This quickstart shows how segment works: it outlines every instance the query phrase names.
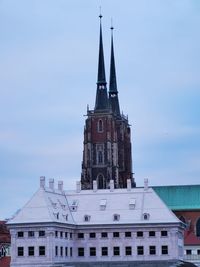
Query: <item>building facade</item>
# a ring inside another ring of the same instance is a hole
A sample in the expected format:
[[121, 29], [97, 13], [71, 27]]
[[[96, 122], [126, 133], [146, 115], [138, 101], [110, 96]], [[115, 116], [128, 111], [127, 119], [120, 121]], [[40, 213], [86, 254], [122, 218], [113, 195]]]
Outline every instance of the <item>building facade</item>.
[[144, 188], [131, 188], [131, 181], [128, 180], [127, 189], [114, 189], [114, 180], [111, 180], [110, 189], [98, 190], [96, 181], [94, 181], [93, 190], [81, 190], [80, 182], [77, 183], [77, 187], [75, 191], [64, 191], [62, 182], [59, 182], [58, 188], [54, 188], [54, 182], [51, 178], [48, 185], [46, 185], [44, 176], [40, 178], [40, 188], [16, 216], [7, 224], [10, 230], [12, 247], [11, 252], [11, 267], [31, 267], [74, 266], [91, 266], [106, 263], [123, 263], [125, 267], [137, 262], [142, 265], [144, 261], [153, 267], [152, 262], [173, 263], [183, 258], [183, 225], [169, 209], [165, 205], [154, 192], [146, 183]]
[[87, 110], [87, 117], [85, 122], [84, 135], [84, 143], [81, 180], [82, 189], [92, 189], [94, 180], [97, 181], [97, 185], [99, 189], [109, 188], [110, 180], [114, 180], [114, 184], [115, 188], [125, 188], [127, 183], [127, 179], [130, 179], [133, 187], [135, 186], [132, 171], [131, 140], [131, 131], [127, 116], [124, 116], [120, 111], [118, 95], [116, 74], [113, 41], [113, 29], [112, 27], [111, 46], [110, 75], [109, 86], [109, 92], [107, 92], [107, 86], [104, 61], [103, 43], [102, 36], [101, 15], [100, 18], [100, 30], [99, 49], [98, 72], [97, 79], [96, 100], [94, 110]]

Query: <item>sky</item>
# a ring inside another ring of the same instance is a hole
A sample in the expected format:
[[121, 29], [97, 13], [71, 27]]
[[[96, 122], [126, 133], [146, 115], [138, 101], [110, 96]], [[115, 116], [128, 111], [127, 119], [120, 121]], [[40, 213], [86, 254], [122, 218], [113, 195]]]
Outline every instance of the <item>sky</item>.
[[112, 17], [114, 28], [114, 42], [118, 89], [121, 110], [128, 116], [132, 131], [133, 171], [137, 186], [142, 186], [144, 179], [148, 177], [150, 185], [198, 184], [200, 176], [200, 38], [199, 30], [200, 20], [200, 0], [127, 0], [121, 1], [71, 0], [0, 0], [0, 175], [0, 219], [10, 218], [18, 209], [22, 208], [39, 187], [39, 177], [44, 175], [47, 179], [63, 180], [65, 189], [74, 189], [76, 181], [80, 180], [83, 143], [83, 132], [87, 103], [92, 110], [95, 102], [97, 72], [99, 29], [99, 6], [101, 6], [102, 16], [103, 36], [107, 81], [109, 80], [110, 42], [110, 26]]

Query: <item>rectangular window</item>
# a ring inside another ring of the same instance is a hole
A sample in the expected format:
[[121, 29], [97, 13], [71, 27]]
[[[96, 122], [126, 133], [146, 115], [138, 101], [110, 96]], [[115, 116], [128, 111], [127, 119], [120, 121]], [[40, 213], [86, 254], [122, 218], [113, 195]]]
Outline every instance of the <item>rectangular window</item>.
[[168, 246], [162, 246], [162, 255], [167, 255], [168, 253]]
[[101, 248], [102, 256], [108, 256], [108, 247], [103, 247]]
[[20, 231], [18, 233], [17, 231], [17, 236], [21, 238], [22, 237], [24, 237], [24, 232]]
[[186, 255], [191, 255], [192, 254], [192, 250], [191, 249], [187, 249], [186, 251]]
[[96, 234], [97, 233], [93, 232], [89, 234], [89, 237], [92, 238], [96, 238]]
[[149, 231], [149, 237], [155, 237], [155, 231]]
[[60, 247], [60, 255], [62, 258], [63, 254], [63, 247]]
[[119, 238], [120, 235], [119, 232], [113, 232], [113, 237], [115, 238]]
[[115, 256], [119, 256], [120, 254], [120, 247], [113, 247], [113, 255]]
[[58, 246], [55, 246], [55, 256], [58, 256]]
[[24, 247], [19, 247], [17, 248], [18, 252], [18, 256], [24, 256]]
[[161, 231], [161, 236], [164, 237], [168, 236], [168, 232], [166, 231]]
[[65, 232], [65, 238], [68, 238], [68, 232]]
[[78, 239], [83, 239], [84, 237], [84, 233], [78, 233]]
[[60, 232], [60, 238], [63, 238], [63, 232]]
[[39, 256], [45, 256], [45, 246], [39, 246]]
[[67, 258], [68, 254], [68, 247], [65, 247], [65, 255]]
[[90, 256], [96, 256], [96, 247], [90, 247]]
[[200, 249], [197, 250], [197, 255], [200, 255]]
[[70, 239], [74, 238], [73, 237], [72, 233], [70, 233]]
[[138, 231], [137, 233], [137, 237], [143, 237], [143, 232], [142, 231]]
[[74, 256], [73, 255], [73, 249], [74, 248], [70, 247], [70, 257]]
[[131, 237], [131, 233], [132, 234], [129, 230], [128, 232], [125, 232], [125, 237]]
[[137, 249], [137, 255], [144, 255], [144, 247], [142, 246], [138, 246]]
[[79, 247], [78, 250], [78, 256], [80, 257], [84, 257], [84, 248], [83, 247]]
[[34, 237], [34, 231], [28, 231], [28, 237]]
[[132, 254], [132, 247], [130, 246], [126, 246], [125, 249], [125, 255], [127, 256], [131, 256]]
[[39, 237], [44, 237], [45, 235], [45, 231], [41, 230], [43, 231], [39, 231]]
[[28, 256], [34, 256], [34, 246], [30, 246], [29, 248], [28, 246]]
[[108, 233], [106, 232], [102, 232], [101, 235], [102, 238], [107, 238], [108, 237]]
[[156, 247], [154, 246], [149, 246], [149, 254], [152, 255], [156, 255]]
[[58, 237], [58, 231], [55, 231], [55, 237]]

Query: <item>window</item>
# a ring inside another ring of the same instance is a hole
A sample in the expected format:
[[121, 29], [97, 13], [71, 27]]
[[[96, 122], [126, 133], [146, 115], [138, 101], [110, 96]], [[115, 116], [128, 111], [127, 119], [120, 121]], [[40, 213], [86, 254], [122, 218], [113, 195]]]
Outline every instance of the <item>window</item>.
[[70, 233], [70, 239], [74, 238], [73, 237], [72, 233]]
[[119, 221], [120, 219], [120, 215], [118, 214], [114, 214], [113, 217], [114, 222], [115, 221]]
[[65, 247], [65, 255], [67, 258], [68, 254], [68, 247]]
[[144, 255], [144, 247], [142, 246], [138, 246], [137, 249], [137, 255]]
[[155, 255], [156, 253], [156, 247], [154, 246], [149, 246], [149, 254], [151, 255]]
[[24, 247], [18, 247], [18, 256], [24, 256]]
[[89, 237], [92, 238], [96, 238], [96, 234], [97, 233], [93, 232], [89, 234]]
[[91, 217], [90, 215], [84, 215], [84, 220], [85, 222], [89, 222]]
[[192, 254], [192, 250], [190, 249], [186, 249], [186, 255], [191, 255]]
[[83, 247], [79, 247], [78, 250], [78, 256], [80, 257], [84, 257], [84, 248]]
[[197, 255], [200, 255], [200, 249], [197, 249]]
[[55, 246], [55, 256], [58, 256], [58, 246]]
[[107, 238], [108, 237], [108, 233], [106, 232], [102, 232], [101, 235], [102, 238]]
[[101, 174], [99, 174], [97, 178], [98, 189], [104, 189], [105, 187], [105, 179], [103, 175]]
[[63, 254], [63, 247], [60, 247], [60, 255], [62, 258]]
[[113, 237], [115, 238], [119, 238], [120, 235], [119, 232], [113, 232]]
[[90, 247], [90, 256], [96, 256], [96, 248], [94, 247]]
[[101, 250], [102, 254], [101, 252], [102, 256], [108, 256], [108, 247], [102, 247]]
[[149, 220], [150, 214], [146, 213], [143, 214], [143, 219], [145, 220]]
[[155, 237], [155, 231], [149, 231], [149, 237]]
[[120, 247], [113, 247], [113, 255], [115, 256], [119, 256], [120, 254]]
[[65, 232], [65, 238], [68, 238], [68, 232]]
[[137, 233], [137, 237], [143, 237], [143, 232], [142, 231], [138, 231]]
[[101, 164], [103, 163], [103, 155], [102, 151], [98, 151], [98, 163]]
[[161, 231], [161, 236], [163, 237], [167, 237], [168, 233], [167, 231]]
[[196, 226], [196, 236], [199, 237], [200, 237], [200, 217], [197, 221]]
[[17, 233], [17, 236], [21, 238], [22, 237], [24, 237], [24, 232], [20, 231]]
[[39, 256], [45, 256], [45, 246], [39, 246]]
[[29, 248], [28, 246], [28, 256], [34, 256], [34, 246], [30, 246]]
[[125, 232], [125, 237], [131, 237], [131, 232], [129, 231], [130, 232]]
[[44, 237], [45, 235], [45, 231], [39, 231], [39, 237]]
[[168, 253], [168, 246], [162, 246], [162, 255], [167, 255]]
[[127, 256], [131, 256], [132, 254], [132, 247], [130, 246], [126, 246], [125, 249], [125, 255]]
[[60, 232], [60, 238], [64, 237], [63, 236], [63, 232]]
[[98, 121], [98, 132], [103, 132], [103, 123], [101, 119]]
[[58, 237], [58, 231], [55, 231], [55, 237]]
[[78, 239], [83, 239], [84, 237], [84, 233], [78, 233]]
[[73, 255], [73, 249], [74, 248], [70, 247], [70, 257], [74, 256]]
[[28, 231], [28, 237], [34, 237], [34, 231]]

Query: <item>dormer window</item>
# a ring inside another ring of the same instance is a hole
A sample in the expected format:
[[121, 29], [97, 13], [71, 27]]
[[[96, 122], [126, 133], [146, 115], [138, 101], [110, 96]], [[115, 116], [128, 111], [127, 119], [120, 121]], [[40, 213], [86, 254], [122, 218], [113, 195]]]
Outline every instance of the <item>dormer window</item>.
[[150, 214], [148, 213], [144, 213], [143, 216], [144, 221], [145, 220], [149, 220], [150, 216]]
[[84, 215], [84, 220], [85, 222], [89, 222], [91, 217], [90, 215]]
[[70, 210], [73, 211], [77, 211], [78, 203], [78, 201], [77, 200], [73, 200], [70, 206]]
[[67, 221], [68, 221], [68, 214], [63, 214], [63, 218]]
[[114, 214], [113, 217], [113, 221], [119, 221], [120, 219], [120, 215], [118, 214]]
[[59, 212], [55, 213], [53, 213], [56, 219], [59, 219]]
[[98, 132], [103, 132], [103, 121], [100, 119], [99, 119], [97, 128]]

